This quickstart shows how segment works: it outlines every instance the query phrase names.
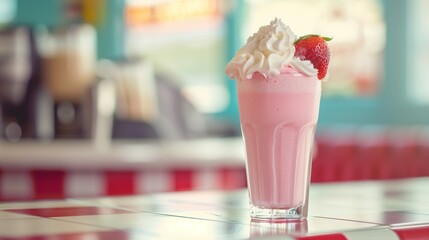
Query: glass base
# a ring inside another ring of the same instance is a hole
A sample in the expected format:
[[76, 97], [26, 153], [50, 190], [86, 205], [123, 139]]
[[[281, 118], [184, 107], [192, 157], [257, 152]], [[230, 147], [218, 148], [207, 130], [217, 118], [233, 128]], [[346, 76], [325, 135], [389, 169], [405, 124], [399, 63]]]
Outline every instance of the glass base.
[[253, 221], [272, 222], [296, 221], [301, 221], [306, 219], [306, 217], [303, 213], [303, 209], [302, 205], [295, 207], [287, 209], [281, 209], [263, 208], [252, 205], [250, 207], [250, 214]]

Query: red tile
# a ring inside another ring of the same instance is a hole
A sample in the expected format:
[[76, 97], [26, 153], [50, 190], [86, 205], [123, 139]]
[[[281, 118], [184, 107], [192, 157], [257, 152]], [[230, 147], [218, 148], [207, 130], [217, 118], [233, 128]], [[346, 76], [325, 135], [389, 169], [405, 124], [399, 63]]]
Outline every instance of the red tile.
[[64, 186], [65, 172], [62, 170], [32, 170], [31, 173], [32, 183], [33, 181], [34, 196], [32, 196], [36, 199], [61, 198], [65, 198], [64, 190]]
[[109, 171], [105, 173], [106, 179], [106, 194], [109, 195], [132, 195], [136, 193], [135, 190], [135, 172], [133, 171]]
[[190, 169], [180, 169], [172, 171], [173, 190], [176, 191], [181, 191], [192, 190], [193, 188], [193, 181], [194, 171]]
[[58, 217], [73, 216], [94, 215], [117, 214], [126, 213], [130, 213], [130, 211], [116, 209], [104, 207], [62, 207], [60, 208], [48, 208], [26, 209], [15, 209], [3, 210], [10, 212], [30, 215], [42, 217]]
[[429, 233], [429, 226], [409, 226], [411, 227], [397, 229], [393, 229], [394, 232], [399, 236], [401, 240], [419, 240], [428, 239]]
[[0, 237], [0, 240], [54, 240], [52, 239], [59, 240], [85, 240], [89, 239], [94, 240], [129, 240], [134, 239], [135, 233], [131, 232], [116, 230], [108, 231], [88, 233], [79, 233], [65, 234], [61, 234], [41, 236], [16, 237]]

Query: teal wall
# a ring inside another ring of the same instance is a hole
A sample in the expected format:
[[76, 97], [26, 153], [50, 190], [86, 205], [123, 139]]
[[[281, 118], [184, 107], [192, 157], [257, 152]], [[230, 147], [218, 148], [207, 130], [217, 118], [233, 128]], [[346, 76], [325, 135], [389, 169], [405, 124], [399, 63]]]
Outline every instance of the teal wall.
[[16, 0], [16, 16], [14, 22], [20, 25], [28, 25], [32, 26], [37, 25], [44, 25], [50, 27], [55, 26], [59, 24], [62, 18], [61, 13], [62, 7], [63, 9], [62, 1], [54, 0]]
[[[106, 0], [106, 10], [103, 23], [99, 26], [97, 26], [97, 53], [99, 58], [116, 59], [121, 59], [124, 55], [124, 40], [125, 36], [124, 31], [124, 12], [125, 0]], [[14, 24], [32, 26], [43, 25], [50, 28], [60, 26], [64, 24], [65, 18], [63, 14], [64, 10], [64, 1], [58, 0], [16, 0], [17, 5], [16, 12], [16, 16], [14, 20]]]
[[[225, 18], [227, 35], [226, 33], [227, 40], [227, 44], [225, 66], [234, 56], [236, 51], [240, 48], [242, 44], [241, 39], [241, 32], [244, 16], [246, 10], [245, 7], [244, 0], [236, 0], [233, 10], [227, 14]], [[227, 109], [221, 115], [227, 119], [233, 124], [239, 127], [238, 100], [236, 94], [235, 80], [231, 80], [225, 73], [225, 84], [227, 85], [229, 94], [231, 98], [230, 103]]]
[[108, 3], [106, 9], [105, 20], [101, 26], [99, 26], [97, 30], [98, 34], [98, 54], [99, 58], [108, 59], [122, 59], [124, 56], [125, 27], [124, 22], [124, 14], [125, 0], [106, 0]]

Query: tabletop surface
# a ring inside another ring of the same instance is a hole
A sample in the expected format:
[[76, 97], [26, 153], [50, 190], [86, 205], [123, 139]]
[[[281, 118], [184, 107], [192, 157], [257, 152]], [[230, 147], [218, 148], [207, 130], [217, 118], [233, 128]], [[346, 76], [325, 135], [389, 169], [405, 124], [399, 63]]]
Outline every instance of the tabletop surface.
[[90, 198], [20, 202], [0, 202], [0, 240], [12, 240], [19, 239], [34, 240], [53, 239], [57, 240], [136, 239], [258, 239], [366, 239], [429, 239], [429, 178], [414, 178], [405, 180], [355, 182], [326, 184], [312, 184], [310, 191], [309, 217], [306, 221], [293, 223], [264, 223], [252, 222], [249, 216], [247, 189], [226, 192], [218, 191], [203, 191], [166, 193], [118, 197]]

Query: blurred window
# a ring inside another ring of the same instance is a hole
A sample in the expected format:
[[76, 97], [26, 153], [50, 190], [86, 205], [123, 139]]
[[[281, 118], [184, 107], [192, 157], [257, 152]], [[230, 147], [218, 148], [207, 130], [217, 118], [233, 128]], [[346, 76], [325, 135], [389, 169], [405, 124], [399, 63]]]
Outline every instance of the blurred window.
[[427, 72], [427, 67], [429, 64], [429, 44], [428, 46], [429, 38], [429, 16], [427, 12], [429, 9], [429, 1], [425, 0], [414, 0], [409, 2], [409, 12], [412, 14], [409, 14], [409, 35], [408, 47], [409, 51], [408, 60], [408, 76], [409, 82], [408, 95], [412, 101], [421, 104], [429, 104], [429, 82]]
[[270, 22], [274, 16], [280, 17], [299, 36], [313, 33], [325, 36], [331, 36], [335, 39], [329, 43], [332, 51], [332, 58], [330, 66], [329, 84], [324, 84], [323, 96], [373, 96], [379, 93], [381, 83], [383, 67], [383, 55], [385, 47], [385, 24], [382, 5], [376, 0], [281, 0], [264, 1], [258, 0], [247, 0], [248, 10], [244, 25], [245, 29], [242, 36], [243, 41], [260, 27]]
[[16, 9], [16, 0], [1, 0], [0, 7], [0, 28], [4, 25], [10, 23], [13, 19], [15, 17]]
[[427, 109], [429, 102], [429, 82], [425, 74], [429, 59], [429, 48], [427, 44], [429, 37], [429, 16], [426, 12], [429, 8], [429, 1], [423, 0], [311, 0], [243, 0], [246, 6], [241, 23], [244, 30], [241, 34], [242, 42], [260, 26], [266, 24], [275, 17], [281, 17], [299, 35], [311, 33], [333, 36], [334, 40], [330, 43], [332, 54], [329, 80], [323, 86], [323, 95], [318, 125], [355, 124], [421, 125], [429, 123], [429, 113]]
[[189, 101], [195, 109], [202, 113], [216, 113], [224, 111], [228, 107], [229, 101], [228, 89], [224, 81], [224, 70], [226, 46], [225, 29], [222, 0], [170, 0], [162, 1], [128, 0], [125, 11], [127, 28], [126, 47], [126, 53], [128, 57], [138, 56], [143, 57], [153, 64], [156, 72], [166, 74], [170, 76], [171, 85], [177, 87], [185, 99]]

